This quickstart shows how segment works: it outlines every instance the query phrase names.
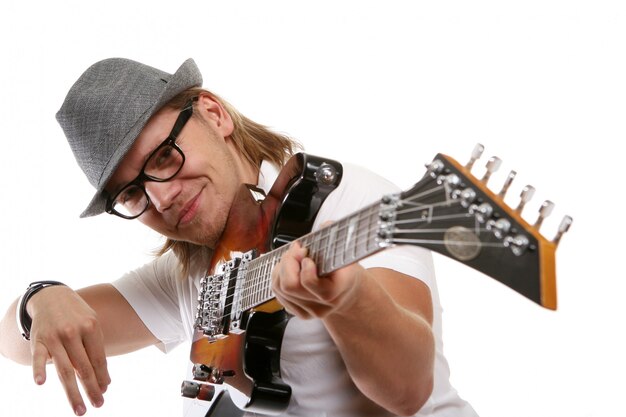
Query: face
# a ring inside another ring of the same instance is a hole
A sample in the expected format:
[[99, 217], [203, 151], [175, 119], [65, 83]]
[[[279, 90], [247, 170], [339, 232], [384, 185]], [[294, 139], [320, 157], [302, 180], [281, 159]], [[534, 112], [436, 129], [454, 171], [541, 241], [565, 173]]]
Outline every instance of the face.
[[[196, 114], [190, 118], [178, 136], [176, 142], [185, 155], [186, 160], [180, 172], [168, 182], [145, 181], [144, 186], [151, 200], [150, 206], [138, 219], [152, 229], [172, 239], [184, 241], [213, 248], [224, 228], [233, 199], [242, 183], [256, 181], [254, 171], [243, 162], [243, 158], [235, 149], [229, 137], [232, 132], [232, 121], [221, 105], [208, 96], [201, 96], [196, 104]], [[107, 185], [107, 191], [113, 194], [138, 175], [147, 157], [169, 134], [180, 112], [172, 109], [162, 109], [150, 119]]]

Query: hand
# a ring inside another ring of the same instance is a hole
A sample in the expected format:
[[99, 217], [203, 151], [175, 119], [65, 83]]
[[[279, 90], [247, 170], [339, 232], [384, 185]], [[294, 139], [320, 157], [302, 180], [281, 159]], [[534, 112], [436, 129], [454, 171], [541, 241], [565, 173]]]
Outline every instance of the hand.
[[307, 251], [296, 240], [272, 271], [272, 289], [277, 299], [285, 308], [289, 312], [303, 319], [315, 318], [323, 318], [329, 314], [347, 310], [354, 301], [354, 295], [363, 279], [366, 272], [359, 264], [352, 264], [322, 278], [318, 277], [316, 266], [313, 260], [306, 257]]
[[46, 381], [46, 364], [50, 359], [54, 364], [71, 406], [76, 416], [85, 414], [86, 408], [77, 384], [77, 377], [94, 407], [99, 407], [104, 403], [103, 395], [111, 381], [108, 373], [106, 359], [103, 334], [96, 313], [75, 291], [63, 286], [55, 286], [41, 290], [28, 301], [27, 309], [32, 318], [31, 335], [32, 369], [35, 382], [40, 385]]

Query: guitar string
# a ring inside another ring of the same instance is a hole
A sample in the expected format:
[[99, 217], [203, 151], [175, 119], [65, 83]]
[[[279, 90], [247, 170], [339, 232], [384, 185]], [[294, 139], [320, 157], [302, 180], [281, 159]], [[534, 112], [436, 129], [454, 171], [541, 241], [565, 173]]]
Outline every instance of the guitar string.
[[[313, 251], [317, 244], [330, 237], [334, 225], [334, 234], [339, 235], [351, 227], [349, 220], [354, 219], [358, 224], [364, 217], [367, 222], [367, 227], [359, 227], [356, 235], [351, 237], [352, 241], [357, 242], [372, 231], [372, 215], [377, 213], [378, 208], [378, 204], [374, 204], [366, 207], [353, 215], [316, 232], [305, 236], [297, 240], [306, 247]], [[249, 267], [248, 274], [253, 281], [252, 285], [247, 286], [235, 295], [241, 295], [241, 291], [245, 291], [244, 300], [258, 300], [259, 294], [264, 296], [260, 298], [264, 300], [271, 295], [271, 289], [268, 287], [269, 279], [275, 265], [280, 259], [279, 253], [272, 252], [271, 258], [266, 261], [265, 256], [257, 258], [249, 263]], [[322, 251], [318, 251], [310, 254], [318, 266], [324, 267], [319, 260]], [[352, 248], [357, 252], [357, 245]], [[365, 250], [366, 254], [372, 250]], [[261, 274], [257, 273], [261, 270]], [[252, 305], [257, 304], [253, 302]]]
[[[447, 229], [409, 229], [411, 230], [396, 229], [393, 233], [430, 233], [443, 231]], [[318, 238], [308, 243], [311, 247], [312, 246], [324, 239], [328, 238], [328, 234], [325, 235], [321, 232], [325, 229], [321, 229], [313, 234], [304, 236], [297, 240], [305, 240], [318, 233]], [[393, 223], [394, 225], [426, 222], [430, 222], [430, 219], [410, 219], [408, 220], [397, 220]], [[373, 230], [372, 228], [368, 229], [359, 228], [359, 233], [355, 236], [353, 238], [355, 242], [362, 238], [366, 234], [370, 234]], [[449, 219], [456, 217], [472, 217], [468, 214], [460, 214], [462, 215], [450, 216], [434, 216], [430, 218], [433, 220]], [[337, 225], [335, 234], [340, 233], [351, 226], [350, 224], [342, 225], [339, 222], [334, 224]], [[250, 268], [248, 274], [260, 268], [266, 267], [266, 265], [257, 261]], [[371, 222], [371, 218], [367, 217], [376, 214], [371, 211], [378, 206], [373, 206], [365, 209], [364, 211], [370, 211], [365, 217]], [[479, 232], [487, 230], [474, 228], [472, 229]], [[319, 259], [319, 252], [314, 254]], [[265, 259], [262, 255], [258, 260]], [[375, 228], [379, 227], [378, 226], [377, 222], [374, 227]], [[364, 214], [362, 210], [359, 214]], [[355, 247], [354, 249], [359, 249]]]
[[[269, 292], [268, 296], [271, 295], [271, 290], [267, 286], [268, 277], [271, 276], [271, 272], [276, 263], [279, 259], [277, 255], [279, 251], [273, 251], [274, 258], [268, 262], [259, 262], [266, 260], [263, 256], [255, 259], [248, 264], [252, 266], [248, 271], [248, 274], [254, 281], [253, 285], [245, 286], [232, 296], [242, 296], [241, 291], [245, 292], [243, 301], [251, 299], [258, 300], [257, 295], [264, 294], [260, 303], [252, 302], [251, 306], [262, 304], [263, 302], [268, 301], [273, 297], [268, 298], [264, 295]], [[477, 245], [473, 242], [459, 241], [449, 241], [417, 239], [413, 239], [393, 238], [394, 243], [420, 243], [441, 244], [472, 245]], [[369, 211], [368, 217], [372, 215], [371, 210], [380, 206], [377, 203], [356, 213], [355, 216], [359, 217], [364, 212]], [[328, 238], [328, 236], [323, 236], [322, 229], [316, 233], [322, 238], [306, 243], [312, 246], [319, 242], [322, 239]], [[266, 274], [255, 277], [251, 274], [261, 268], [269, 269]], [[429, 229], [427, 230], [414, 230], [413, 233], [430, 233], [447, 229]], [[363, 230], [354, 238], [356, 242], [364, 234], [371, 233], [373, 228]], [[482, 243], [483, 246], [500, 247], [504, 247], [504, 244], [494, 243]], [[345, 230], [350, 224], [340, 225], [335, 230]], [[409, 231], [397, 230], [394, 233], [409, 233]], [[308, 235], [297, 240], [306, 240], [305, 237], [312, 237]], [[436, 221], [439, 216], [435, 216], [431, 218]], [[486, 229], [473, 229], [479, 231], [486, 231]], [[237, 273], [237, 267], [232, 271]], [[268, 263], [275, 263], [269, 267]], [[233, 304], [227, 304], [224, 306], [230, 306]], [[315, 233], [311, 236], [315, 238]], [[342, 221], [339, 221], [336, 225]]]
[[[270, 253], [273, 258], [266, 262], [264, 256], [252, 260], [249, 264], [252, 268], [249, 268], [248, 274], [255, 282], [249, 286], [245, 286], [232, 295], [240, 297], [242, 291], [248, 294], [244, 294], [244, 298], [258, 300], [257, 295], [264, 294], [260, 304], [274, 297], [267, 299], [265, 293], [271, 294], [271, 289], [267, 288], [267, 278], [270, 276], [275, 264], [279, 261], [282, 251], [277, 250]], [[451, 206], [461, 202], [457, 199], [451, 199], [447, 197], [444, 201], [432, 204], [420, 204], [412, 202], [426, 195], [445, 189], [445, 186], [438, 186], [399, 201], [399, 206], [406, 204], [415, 206], [411, 208], [402, 210], [396, 210], [396, 213], [403, 214], [418, 210], [429, 210], [444, 205]], [[368, 211], [371, 212], [366, 216], [371, 216], [373, 208], [380, 211], [381, 206], [380, 201], [368, 206], [348, 218], [340, 220], [336, 223], [334, 234], [344, 231], [347, 228], [353, 226], [350, 221], [356, 216], [358, 220], [362, 214]], [[394, 243], [419, 243], [468, 245], [474, 245], [477, 243], [462, 241], [443, 241], [419, 239], [415, 239], [393, 238]], [[471, 217], [471, 214], [467, 214], [440, 216], [430, 216], [430, 218], [419, 220], [395, 220], [394, 225], [405, 223], [420, 223], [420, 222], [463, 217]], [[313, 239], [313, 241], [304, 243], [312, 246], [316, 244], [323, 239], [329, 238], [329, 235], [324, 235], [323, 232], [326, 228], [318, 231], [313, 234], [306, 235], [296, 240], [301, 241]], [[445, 230], [447, 229], [423, 229], [403, 230], [394, 230], [394, 233], [430, 233]], [[356, 242], [362, 235], [371, 233], [373, 229], [359, 229], [359, 233], [353, 238]], [[494, 243], [485, 244], [483, 241], [482, 246], [500, 247], [504, 247], [504, 244]], [[260, 275], [256, 276], [252, 275], [260, 269], [267, 269]], [[316, 258], [316, 264], [319, 263], [319, 252], [312, 255]], [[472, 228], [479, 233], [486, 229], [479, 228]], [[284, 249], [289, 248], [290, 244], [284, 246], [279, 249]], [[234, 268], [232, 272], [236, 273], [238, 268]], [[253, 302], [252, 306], [259, 304]], [[345, 226], [340, 224], [345, 221]], [[364, 256], [358, 255], [359, 259]], [[354, 251], [358, 250], [355, 246]], [[231, 306], [230, 303], [225, 306]], [[271, 266], [267, 265], [272, 262]]]
[[[248, 300], [259, 300], [258, 296], [262, 294], [261, 301], [249, 303], [252, 307], [263, 303], [272, 299], [271, 293], [271, 289], [267, 287], [268, 280], [275, 264], [279, 259], [278, 255], [283, 252], [280, 250], [269, 252], [273, 255], [265, 255], [248, 262], [249, 267], [247, 274], [254, 280], [252, 284], [241, 289], [232, 296], [241, 298], [242, 292], [247, 293], [243, 295], [242, 303]], [[433, 244], [476, 245], [474, 242], [415, 239], [393, 238], [393, 242], [398, 244], [409, 243]], [[349, 221], [344, 225], [340, 224], [356, 216], [358, 220], [364, 212], [369, 212], [365, 217], [371, 222], [372, 210], [381, 206], [377, 203], [360, 211], [354, 215], [335, 223], [335, 234], [344, 230], [350, 226]], [[330, 236], [323, 234], [323, 231], [332, 229], [332, 225], [327, 228], [321, 229], [313, 234], [305, 235], [297, 241], [314, 239], [306, 244], [310, 247]], [[448, 229], [419, 229], [407, 231], [401, 229], [393, 231], [396, 233], [429, 233], [446, 230]], [[370, 234], [374, 231], [378, 230], [378, 222], [374, 226], [367, 229], [360, 228], [358, 234], [353, 238], [355, 242], [364, 235]], [[483, 241], [482, 246], [499, 247], [505, 247], [504, 243], [484, 243]], [[256, 276], [252, 275], [262, 268], [267, 269], [266, 273], [261, 275]], [[418, 223], [429, 220], [407, 220], [402, 223]], [[444, 216], [432, 216], [430, 221], [444, 218]], [[487, 231], [487, 229], [482, 228], [472, 229], [479, 232]], [[265, 256], [271, 256], [274, 258], [265, 263]], [[286, 245], [278, 249], [285, 249], [290, 245]], [[232, 307], [232, 303], [224, 305], [226, 307]], [[459, 216], [445, 216], [445, 219]], [[269, 292], [270, 297], [269, 299], [264, 295]], [[468, 217], [467, 213], [460, 216], [461, 217]], [[236, 273], [238, 268], [234, 268], [232, 272]], [[448, 204], [458, 202], [454, 200]], [[429, 206], [421, 206], [425, 208]], [[220, 319], [224, 319], [223, 315]], [[269, 266], [270, 263], [274, 265]]]
[[[245, 294], [243, 299], [240, 300], [240, 303], [245, 304], [241, 310], [245, 311], [252, 307], [257, 306], [269, 301], [274, 298], [271, 288], [268, 285], [270, 281], [271, 275], [274, 265], [272, 265], [267, 272], [267, 274], [258, 276], [251, 286], [241, 289], [233, 295], [233, 299], [236, 296], [241, 296], [241, 293], [247, 290], [249, 294]], [[411, 243], [441, 245], [472, 246], [477, 246], [477, 243], [464, 241], [453, 241], [418, 239], [413, 239], [393, 238], [395, 244], [406, 244]], [[480, 247], [505, 248], [504, 243], [496, 243], [498, 242], [489, 243], [481, 242]], [[270, 291], [269, 298], [264, 296], [257, 302], [250, 302], [246, 303], [247, 300], [252, 299], [256, 296], [265, 294]], [[233, 302], [224, 305], [224, 308], [233, 306]], [[227, 315], [223, 315], [218, 318], [223, 319]], [[232, 271], [237, 273], [237, 267]], [[258, 270], [259, 266], [251, 270]], [[248, 274], [252, 271], [247, 270]], [[262, 266], [268, 266], [266, 264]]]
[[[247, 291], [248, 293], [244, 295], [244, 303], [246, 299], [252, 299], [260, 294], [264, 294], [271, 290], [268, 286], [273, 268], [273, 264], [268, 270], [266, 274], [251, 278], [254, 280], [251, 285], [241, 289], [232, 296], [241, 296], [243, 292]], [[477, 242], [472, 242], [456, 240], [455, 241], [449, 240], [417, 239], [394, 238], [393, 241], [396, 244], [416, 243], [421, 244], [444, 245], [467, 246], [477, 246]], [[489, 243], [483, 242], [479, 245], [483, 247], [502, 248], [507, 247], [502, 243], [495, 242]], [[248, 276], [258, 270], [267, 266], [273, 262], [271, 260], [266, 264], [251, 267], [247, 271]], [[260, 303], [268, 301], [273, 297], [268, 298], [262, 297]], [[258, 305], [258, 303], [249, 303], [251, 306]], [[232, 272], [237, 272], [239, 268], [234, 268]], [[225, 307], [232, 306], [232, 304], [225, 304]]]
[[[271, 296], [271, 289], [267, 288], [268, 280], [275, 265], [283, 254], [291, 245], [291, 242], [273, 251], [252, 260], [248, 264], [249, 266], [248, 275], [253, 277], [254, 282], [252, 285], [242, 289], [232, 295], [233, 299], [237, 296], [241, 296], [241, 291], [249, 291], [244, 297], [253, 298], [261, 294], [265, 294], [269, 291]], [[328, 239], [330, 235], [330, 231], [334, 226], [335, 230], [335, 234], [339, 234], [350, 226], [349, 224], [343, 225], [341, 222], [348, 219], [343, 219], [311, 234], [306, 235], [296, 240], [301, 242], [313, 239], [312, 241], [307, 243], [307, 247], [311, 247], [324, 239]], [[363, 217], [368, 219], [370, 229], [366, 229], [358, 235], [355, 239], [367, 233], [371, 232], [371, 215], [378, 213], [372, 211], [379, 208], [380, 203], [376, 203], [364, 208], [348, 218], [356, 216], [360, 218], [363, 213], [369, 213]], [[254, 277], [251, 273], [265, 269], [262, 275]], [[232, 307], [232, 303], [225, 304], [223, 308]], [[231, 272], [238, 273], [238, 268], [234, 268]], [[219, 319], [222, 320], [226, 315], [222, 315]]]
[[[331, 231], [334, 227], [334, 235], [340, 235], [350, 227], [349, 219], [356, 218], [357, 222], [363, 220], [367, 221], [367, 227], [362, 227], [358, 229], [358, 233], [353, 238], [355, 242], [361, 239], [366, 235], [371, 233], [379, 224], [372, 224], [372, 217], [378, 213], [380, 205], [378, 202], [364, 208], [358, 212], [347, 218], [341, 220], [315, 232], [304, 236], [298, 239], [299, 242], [310, 248], [314, 248], [317, 244], [330, 237]], [[250, 262], [249, 270], [248, 274], [253, 277], [254, 283], [242, 290], [249, 292], [245, 296], [249, 298], [253, 298], [257, 296], [268, 292], [267, 282], [273, 268], [280, 257], [278, 251], [274, 251], [257, 258]], [[320, 251], [313, 253], [317, 265], [319, 263]], [[259, 276], [253, 276], [253, 274], [264, 269], [268, 272]], [[279, 248], [284, 250], [288, 249], [289, 244]], [[234, 295], [241, 295], [239, 292]]]

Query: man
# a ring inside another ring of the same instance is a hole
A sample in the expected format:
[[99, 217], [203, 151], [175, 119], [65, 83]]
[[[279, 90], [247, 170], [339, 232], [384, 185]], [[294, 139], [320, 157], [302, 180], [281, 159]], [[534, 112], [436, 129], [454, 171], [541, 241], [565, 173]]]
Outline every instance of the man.
[[[87, 408], [78, 388], [79, 380], [92, 406], [100, 407], [109, 382], [105, 356], [127, 353], [153, 344], [165, 351], [192, 335], [198, 285], [234, 211], [241, 184], [252, 184], [268, 193], [281, 167], [297, 147], [293, 141], [247, 119], [220, 98], [201, 88], [202, 78], [193, 60], [187, 60], [173, 75], [126, 59], [107, 59], [88, 68], [70, 90], [57, 116], [78, 162], [97, 192], [81, 216], [92, 216], [106, 212], [128, 220], [136, 219], [168, 238], [159, 258], [111, 284], [97, 285], [75, 291], [57, 282], [36, 283], [10, 306], [2, 322], [1, 353], [15, 361], [32, 366], [35, 383], [45, 383], [47, 361], [54, 363], [73, 411], [82, 416]], [[282, 342], [280, 367], [283, 379], [294, 390], [285, 415], [356, 416], [369, 415], [474, 416], [472, 408], [458, 397], [449, 383], [447, 365], [441, 349], [441, 314], [430, 254], [418, 248], [393, 248], [320, 278], [305, 249], [294, 243], [272, 270], [272, 290], [277, 300], [295, 317], [290, 320]], [[344, 165], [343, 177], [337, 189], [328, 196], [313, 225], [314, 230], [398, 189], [365, 169]]]

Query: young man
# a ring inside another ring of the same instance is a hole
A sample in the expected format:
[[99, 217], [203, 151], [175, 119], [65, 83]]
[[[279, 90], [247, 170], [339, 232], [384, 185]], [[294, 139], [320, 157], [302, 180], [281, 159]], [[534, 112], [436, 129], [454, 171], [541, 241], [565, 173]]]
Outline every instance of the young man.
[[[1, 353], [15, 361], [32, 366], [35, 383], [42, 384], [46, 378], [46, 362], [54, 362], [74, 412], [81, 416], [87, 410], [77, 386], [79, 380], [94, 407], [101, 407], [109, 380], [105, 356], [127, 353], [153, 344], [165, 351], [192, 336], [199, 284], [238, 204], [237, 195], [243, 184], [252, 184], [268, 193], [282, 166], [295, 149], [295, 143], [247, 119], [220, 98], [201, 88], [202, 78], [192, 59], [185, 62], [173, 75], [127, 59], [107, 59], [91, 66], [71, 88], [57, 116], [81, 168], [97, 191], [82, 216], [92, 216], [106, 212], [129, 220], [136, 219], [169, 239], [159, 258], [112, 283], [75, 290], [53, 282], [36, 283], [10, 306], [2, 323]], [[448, 368], [441, 349], [441, 314], [430, 253], [419, 248], [399, 247], [386, 250], [321, 278], [305, 249], [294, 243], [271, 272], [274, 297], [294, 316], [288, 323], [282, 343], [280, 366], [283, 379], [294, 390], [285, 415], [329, 416], [400, 415], [435, 416], [475, 416], [473, 409], [458, 397], [448, 381]], [[327, 222], [336, 221], [398, 188], [366, 170], [345, 164], [340, 185], [327, 197], [312, 226], [315, 231]]]

